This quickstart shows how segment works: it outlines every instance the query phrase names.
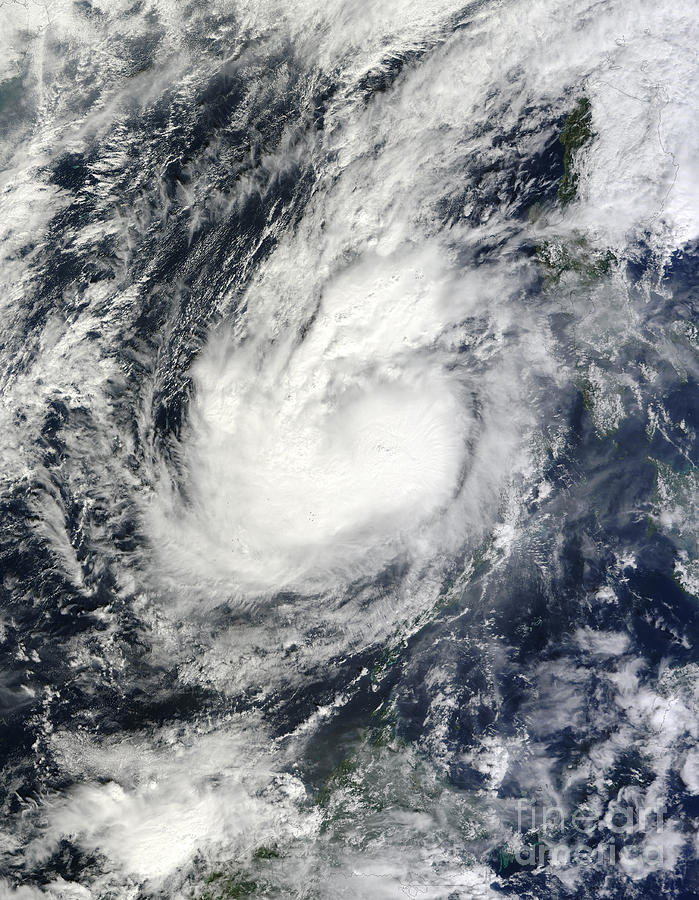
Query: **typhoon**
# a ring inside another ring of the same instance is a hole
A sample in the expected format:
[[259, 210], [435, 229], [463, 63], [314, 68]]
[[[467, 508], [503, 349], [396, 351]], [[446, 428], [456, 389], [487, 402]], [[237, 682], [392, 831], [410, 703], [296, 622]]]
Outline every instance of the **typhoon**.
[[423, 0], [280, 0], [9, 1], [0, 5], [0, 799], [0, 898], [35, 900], [495, 898], [684, 900], [699, 895], [699, 480], [697, 473], [699, 406], [699, 22], [691, 2], [623, 0]]

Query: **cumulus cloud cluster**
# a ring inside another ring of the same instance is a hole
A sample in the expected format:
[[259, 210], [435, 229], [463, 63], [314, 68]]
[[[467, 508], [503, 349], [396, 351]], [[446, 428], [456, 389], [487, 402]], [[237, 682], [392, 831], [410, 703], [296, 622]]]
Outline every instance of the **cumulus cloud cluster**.
[[[199, 358], [193, 371], [195, 391], [184, 449], [187, 504], [181, 516], [160, 513], [158, 541], [172, 550], [172, 560], [205, 576], [212, 572], [243, 592], [321, 588], [375, 572], [420, 539], [458, 497], [468, 476], [469, 446], [478, 429], [466, 377], [455, 368], [454, 329], [479, 298], [468, 295], [436, 248], [427, 245], [387, 255], [369, 252], [319, 284], [297, 284], [293, 272], [254, 284], [247, 297], [248, 319], [243, 335], [224, 329]], [[279, 314], [278, 296], [286, 296], [289, 305]]]

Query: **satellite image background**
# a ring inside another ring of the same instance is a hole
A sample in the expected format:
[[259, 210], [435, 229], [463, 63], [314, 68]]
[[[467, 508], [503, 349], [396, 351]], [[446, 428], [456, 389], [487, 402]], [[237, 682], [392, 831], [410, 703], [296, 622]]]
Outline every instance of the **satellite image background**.
[[689, 898], [699, 896], [699, 602], [697, 438], [699, 313], [699, 16], [693, 2], [488, 0], [463, 5], [444, 0], [221, 2], [0, 2], [0, 387], [0, 896], [22, 900], [290, 898]]

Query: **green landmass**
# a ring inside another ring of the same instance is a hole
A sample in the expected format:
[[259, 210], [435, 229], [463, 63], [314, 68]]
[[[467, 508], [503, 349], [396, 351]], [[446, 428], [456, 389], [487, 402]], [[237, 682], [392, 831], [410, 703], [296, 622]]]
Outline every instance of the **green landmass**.
[[558, 199], [563, 207], [574, 200], [577, 194], [578, 174], [575, 169], [575, 157], [577, 153], [592, 137], [591, 122], [592, 122], [591, 105], [589, 99], [583, 96], [579, 98], [573, 111], [567, 116], [559, 139], [564, 148], [564, 174], [559, 184], [558, 191]]
[[238, 873], [233, 874], [217, 871], [210, 874], [206, 880], [208, 890], [201, 896], [201, 900], [234, 900], [238, 898], [249, 897], [257, 891], [257, 884]]
[[544, 270], [547, 286], [553, 286], [568, 272], [576, 273], [585, 282], [590, 283], [607, 276], [618, 261], [615, 255], [610, 249], [602, 250], [593, 250], [584, 238], [581, 237], [570, 243], [554, 241], [543, 241], [535, 247], [536, 260]]

